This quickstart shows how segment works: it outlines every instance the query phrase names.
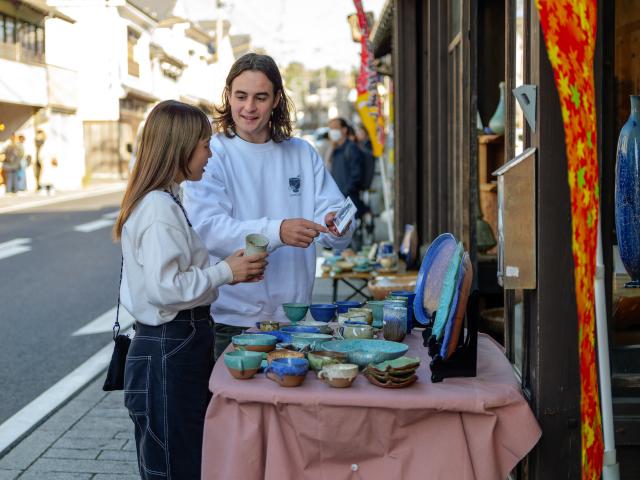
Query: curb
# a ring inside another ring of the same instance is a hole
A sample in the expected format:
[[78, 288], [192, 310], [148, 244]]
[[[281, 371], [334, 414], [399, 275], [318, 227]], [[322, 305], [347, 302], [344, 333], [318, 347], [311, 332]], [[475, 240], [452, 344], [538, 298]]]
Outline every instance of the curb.
[[[61, 203], [74, 200], [113, 193], [126, 189], [126, 182], [115, 183], [92, 188], [58, 196], [38, 199], [28, 200], [26, 202], [8, 206], [0, 207], [0, 214], [15, 212], [52, 204]], [[17, 202], [21, 202], [19, 201], [25, 197], [17, 197]]]

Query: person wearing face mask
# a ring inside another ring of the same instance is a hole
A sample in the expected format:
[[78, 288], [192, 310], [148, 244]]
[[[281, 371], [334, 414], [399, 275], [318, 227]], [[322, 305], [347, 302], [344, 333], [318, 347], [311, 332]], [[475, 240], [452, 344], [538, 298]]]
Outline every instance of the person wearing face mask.
[[331, 157], [331, 172], [342, 194], [351, 198], [358, 210], [356, 214], [356, 218], [360, 218], [367, 209], [360, 197], [360, 192], [363, 180], [364, 172], [364, 160], [362, 152], [356, 143], [349, 138], [351, 128], [345, 119], [338, 117], [330, 120], [328, 124], [329, 128], [329, 137], [333, 144], [333, 149]]
[[344, 248], [351, 242], [351, 228], [341, 236], [334, 225], [334, 217], [344, 198], [316, 150], [304, 140], [292, 137], [291, 104], [284, 89], [281, 75], [274, 60], [266, 55], [247, 53], [234, 63], [227, 77], [221, 105], [217, 106], [214, 121], [218, 134], [211, 140], [211, 149], [214, 153], [201, 182], [186, 182], [184, 204], [195, 229], [202, 239], [214, 262], [244, 246], [246, 234], [259, 233], [268, 238], [269, 265], [261, 282], [232, 287], [220, 286], [218, 300], [211, 306], [215, 320], [215, 358], [219, 357], [232, 338], [263, 319], [287, 320], [281, 306], [287, 302], [310, 303], [316, 269], [314, 240], [329, 248]]

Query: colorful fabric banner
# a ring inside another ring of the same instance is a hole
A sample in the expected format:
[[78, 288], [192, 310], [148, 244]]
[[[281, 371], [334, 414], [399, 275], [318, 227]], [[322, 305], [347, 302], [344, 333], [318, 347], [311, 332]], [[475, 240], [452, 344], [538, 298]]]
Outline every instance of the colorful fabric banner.
[[361, 37], [361, 60], [360, 71], [356, 83], [357, 95], [356, 108], [369, 135], [372, 145], [373, 155], [377, 157], [382, 154], [384, 145], [384, 120], [381, 113], [381, 100], [378, 94], [377, 87], [379, 79], [374, 63], [374, 56], [369, 37], [369, 27], [361, 0], [354, 0]]
[[603, 463], [603, 442], [602, 438], [595, 345], [594, 286], [599, 197], [594, 78], [593, 69], [596, 38], [597, 0], [536, 0], [548, 56], [553, 68], [556, 86], [559, 94], [564, 127], [572, 212], [572, 247], [574, 263], [575, 288], [579, 328], [579, 342], [581, 394], [582, 479], [600, 479]]

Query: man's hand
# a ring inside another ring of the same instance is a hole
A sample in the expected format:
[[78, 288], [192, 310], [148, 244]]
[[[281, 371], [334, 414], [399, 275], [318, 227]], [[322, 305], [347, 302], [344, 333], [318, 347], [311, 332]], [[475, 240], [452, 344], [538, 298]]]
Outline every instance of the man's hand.
[[308, 220], [300, 218], [294, 219], [287, 219], [282, 222], [280, 226], [280, 237], [282, 242], [287, 245], [304, 248], [307, 248], [320, 233], [327, 233], [329, 230], [325, 227]]
[[[340, 237], [343, 235], [338, 230], [335, 224], [335, 217], [337, 212], [329, 212], [325, 217], [325, 224], [327, 225], [329, 232], [335, 236]], [[351, 223], [350, 221], [344, 231], [347, 232]]]

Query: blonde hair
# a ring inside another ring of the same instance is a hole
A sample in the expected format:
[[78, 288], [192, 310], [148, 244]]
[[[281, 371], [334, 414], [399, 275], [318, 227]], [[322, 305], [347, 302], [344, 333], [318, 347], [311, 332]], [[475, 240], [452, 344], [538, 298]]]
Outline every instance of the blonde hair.
[[160, 103], [153, 108], [145, 122], [135, 162], [113, 230], [113, 237], [117, 242], [121, 237], [123, 226], [141, 199], [148, 193], [155, 190], [169, 188], [180, 172], [185, 179], [189, 175], [188, 163], [200, 140], [208, 139], [212, 134], [211, 124], [205, 113], [196, 107], [178, 101], [168, 100]]

